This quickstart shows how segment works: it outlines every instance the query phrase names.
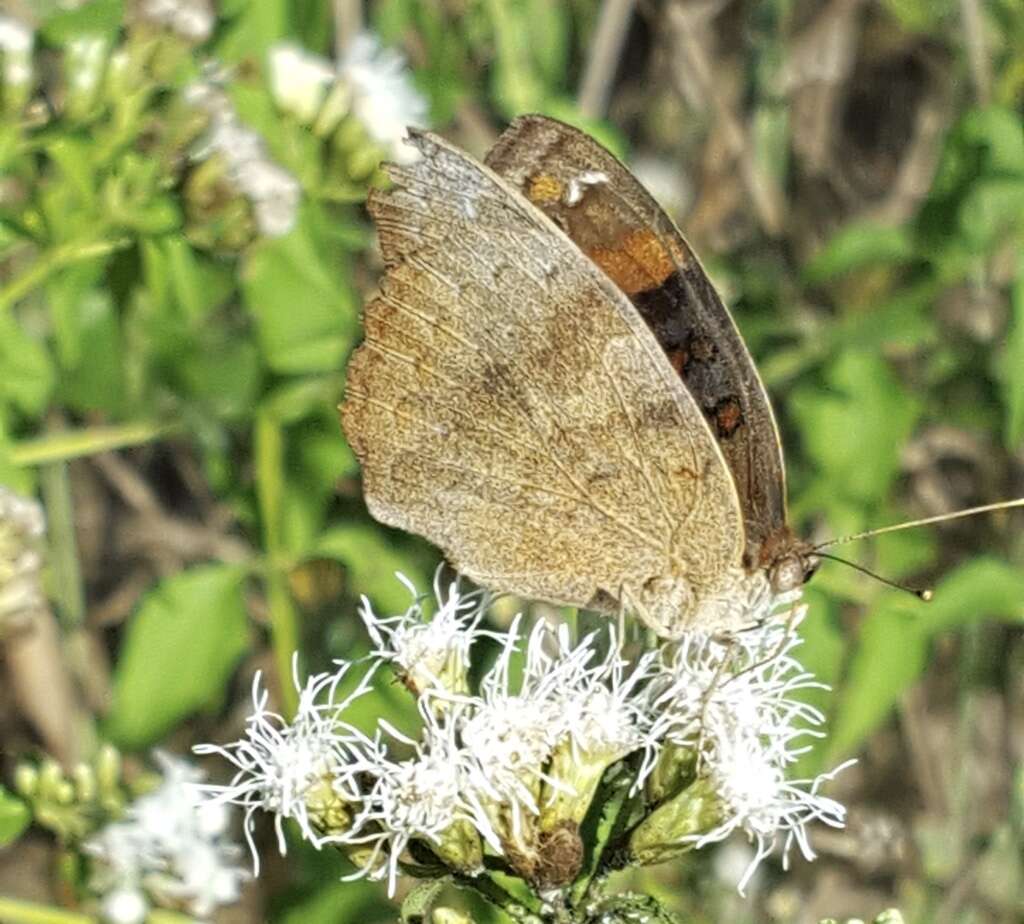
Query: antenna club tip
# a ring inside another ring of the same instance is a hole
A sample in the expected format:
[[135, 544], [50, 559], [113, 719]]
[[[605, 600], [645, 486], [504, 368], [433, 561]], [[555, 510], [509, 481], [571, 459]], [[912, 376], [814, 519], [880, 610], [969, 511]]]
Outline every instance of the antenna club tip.
[[917, 591], [917, 596], [924, 602], [931, 602], [934, 597], [934, 593], [932, 589], [928, 588]]

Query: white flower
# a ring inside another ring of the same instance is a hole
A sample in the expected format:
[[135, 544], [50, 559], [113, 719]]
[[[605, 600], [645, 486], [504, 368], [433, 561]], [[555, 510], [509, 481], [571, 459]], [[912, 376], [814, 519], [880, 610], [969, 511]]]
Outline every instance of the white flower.
[[376, 37], [365, 33], [355, 37], [348, 46], [338, 66], [339, 76], [352, 90], [352, 110], [372, 138], [386, 149], [390, 157], [400, 163], [408, 163], [416, 158], [416, 150], [404, 142], [408, 126], [422, 127], [426, 124], [427, 110], [426, 101], [413, 85], [403, 56], [395, 50], [382, 47]]
[[142, 891], [137, 888], [126, 887], [114, 889], [105, 895], [101, 904], [101, 917], [110, 924], [143, 924], [149, 914], [149, 903]]
[[572, 688], [593, 654], [589, 647], [582, 645], [561, 658], [544, 651], [551, 641], [551, 631], [545, 623], [539, 621], [531, 632], [526, 644], [526, 661], [520, 683], [513, 689], [510, 672], [512, 656], [517, 649], [521, 617], [517, 617], [508, 631], [504, 648], [493, 666], [481, 681], [479, 696], [468, 699], [462, 733], [463, 742], [472, 752], [482, 771], [482, 788], [488, 797], [511, 805], [515, 833], [520, 834], [523, 809], [535, 815], [540, 811], [537, 799], [539, 785], [545, 778], [543, 770], [556, 745], [567, 731], [563, 700], [565, 692]]
[[252, 855], [255, 874], [259, 869], [259, 861], [252, 835], [256, 810], [263, 810], [274, 814], [279, 851], [286, 854], [283, 820], [293, 817], [305, 838], [318, 847], [335, 839], [336, 835], [318, 833], [310, 811], [334, 795], [341, 803], [360, 807], [361, 795], [355, 777], [378, 766], [383, 758], [379, 743], [367, 738], [341, 719], [348, 706], [369, 689], [373, 672], [366, 673], [353, 692], [338, 700], [338, 688], [351, 665], [342, 664], [337, 672], [314, 675], [302, 686], [294, 679], [301, 695], [295, 719], [289, 723], [283, 716], [267, 709], [269, 693], [261, 688], [259, 674], [253, 679], [253, 712], [247, 719], [246, 736], [227, 746], [199, 745], [193, 749], [198, 754], [218, 754], [237, 768], [230, 784], [203, 786], [203, 795], [214, 802], [240, 805], [245, 811], [244, 830]]
[[309, 124], [314, 120], [324, 101], [328, 88], [334, 83], [336, 76], [334, 69], [327, 60], [304, 49], [294, 42], [284, 41], [271, 46], [268, 57], [270, 88], [275, 101], [284, 110], [292, 114], [301, 124]]
[[190, 42], [197, 44], [204, 42], [211, 36], [215, 22], [215, 16], [208, 0], [142, 0], [139, 6], [140, 14], [154, 24], [165, 27]]
[[0, 633], [6, 628], [18, 628], [31, 621], [37, 613], [46, 608], [46, 599], [41, 586], [41, 572], [43, 560], [40, 550], [41, 539], [45, 531], [45, 520], [42, 508], [34, 499], [24, 497], [0, 485]]
[[375, 616], [368, 598], [363, 597], [360, 615], [375, 646], [374, 655], [399, 667], [411, 689], [417, 693], [432, 689], [458, 693], [465, 692], [470, 649], [474, 641], [481, 636], [498, 637], [495, 633], [478, 629], [485, 615], [490, 598], [482, 592], [461, 594], [457, 580], [448, 585], [447, 597], [441, 584], [441, 569], [437, 571], [434, 583], [435, 612], [429, 617], [424, 613], [425, 601], [419, 598], [413, 585], [401, 573], [396, 576], [411, 591], [413, 602], [403, 615], [383, 618]]
[[235, 902], [249, 873], [236, 864], [240, 848], [224, 837], [225, 822], [212, 826], [197, 808], [195, 786], [203, 779], [201, 772], [186, 762], [158, 752], [156, 759], [164, 773], [160, 787], [131, 803], [123, 820], [108, 825], [85, 843], [85, 851], [95, 859], [91, 886], [102, 895], [101, 909], [105, 918], [115, 924], [132, 924], [145, 918], [150, 903], [171, 907], [185, 906], [193, 916], [207, 917], [221, 905]]
[[97, 88], [103, 76], [103, 68], [107, 46], [107, 41], [102, 35], [82, 36], [71, 39], [65, 47], [65, 68], [68, 76], [69, 90], [83, 98], [90, 99]]
[[709, 762], [709, 774], [717, 793], [731, 812], [714, 830], [690, 837], [698, 848], [724, 839], [737, 829], [742, 829], [756, 846], [756, 851], [738, 885], [741, 894], [764, 857], [768, 856], [782, 839], [783, 866], [788, 869], [789, 850], [795, 842], [806, 859], [814, 859], [806, 828], [812, 821], [820, 821], [832, 827], [841, 828], [845, 823], [845, 808], [838, 801], [819, 795], [820, 786], [854, 762], [848, 762], [811, 780], [786, 780], [784, 765], [772, 745], [767, 747], [755, 736], [740, 734], [733, 737], [719, 736]]
[[[805, 826], [816, 819], [838, 828], [844, 824], [845, 808], [833, 800], [818, 795], [819, 786], [849, 764], [811, 780], [788, 780], [787, 771], [807, 749], [802, 740], [822, 736], [823, 713], [794, 696], [802, 690], [825, 689], [791, 654], [802, 641], [793, 631], [807, 609], [799, 606], [785, 623], [775, 619], [723, 641], [695, 634], [680, 641], [665, 663], [664, 687], [655, 703], [660, 731], [675, 745], [698, 749], [699, 773], [708, 779], [725, 807], [724, 820], [710, 831], [685, 838], [700, 847], [724, 839], [737, 829], [744, 831], [757, 848], [738, 886], [742, 892], [760, 863], [782, 840], [784, 864], [794, 841], [807, 859], [813, 858]], [[790, 604], [794, 599], [791, 594], [781, 603]]]
[[227, 95], [212, 82], [199, 82], [186, 89], [185, 98], [190, 104], [206, 112], [210, 119], [210, 127], [196, 156], [202, 158], [216, 154], [222, 158], [229, 177], [240, 193], [250, 201], [259, 231], [266, 236], [275, 237], [288, 233], [294, 226], [302, 188], [293, 176], [270, 159], [263, 138], [256, 132], [241, 123]]
[[[608, 630], [608, 653], [603, 661], [581, 673], [574, 690], [568, 691], [563, 703], [564, 721], [576, 759], [582, 754], [599, 757], [608, 764], [644, 747], [649, 753], [638, 783], [643, 779], [656, 751], [655, 742], [652, 736], [652, 708], [651, 695], [657, 688], [650, 682], [657, 674], [657, 652], [647, 652], [634, 665], [623, 658], [614, 630]], [[586, 638], [577, 648], [593, 653], [593, 638]]]
[[496, 851], [500, 851], [499, 841], [478, 798], [480, 768], [474, 755], [459, 743], [457, 730], [459, 725], [458, 709], [437, 714], [421, 705], [421, 714], [424, 722], [423, 739], [417, 744], [389, 727], [391, 735], [416, 746], [414, 757], [404, 761], [382, 760], [375, 769], [376, 782], [366, 801], [367, 808], [354, 827], [356, 833], [344, 840], [351, 844], [372, 844], [372, 850], [363, 867], [356, 875], [388, 879], [389, 894], [394, 894], [400, 857], [412, 839], [424, 839], [447, 861], [469, 873], [477, 873], [482, 857], [479, 851], [479, 836], [485, 837]]
[[32, 53], [34, 42], [34, 32], [27, 25], [12, 17], [0, 15], [0, 58], [2, 58], [2, 76], [4, 85], [8, 88], [23, 89], [31, 82], [33, 73], [32, 60]]

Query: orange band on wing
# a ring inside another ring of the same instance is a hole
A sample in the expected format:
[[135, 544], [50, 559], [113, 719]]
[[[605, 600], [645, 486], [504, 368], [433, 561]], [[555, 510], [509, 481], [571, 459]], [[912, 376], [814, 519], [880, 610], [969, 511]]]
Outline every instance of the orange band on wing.
[[588, 255], [615, 283], [624, 293], [630, 296], [658, 287], [677, 269], [677, 265], [659, 239], [652, 231], [642, 229], [629, 232], [613, 247], [596, 247], [588, 251]]

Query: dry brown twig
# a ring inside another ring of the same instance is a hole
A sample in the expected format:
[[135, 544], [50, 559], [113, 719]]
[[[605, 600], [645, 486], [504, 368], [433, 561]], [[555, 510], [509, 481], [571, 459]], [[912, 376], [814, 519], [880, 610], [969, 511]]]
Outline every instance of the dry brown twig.
[[785, 219], [785, 207], [783, 193], [757, 163], [750, 133], [719, 88], [707, 52], [697, 37], [700, 26], [709, 19], [720, 6], [717, 2], [696, 6], [676, 1], [667, 6], [666, 19], [671, 39], [678, 54], [675, 58], [680, 63], [671, 70], [676, 89], [684, 99], [692, 96], [692, 90], [687, 85], [687, 76], [694, 81], [700, 97], [708, 101], [721, 131], [730, 157], [735, 160], [741, 181], [751, 201], [758, 221], [765, 233], [774, 237], [781, 233]]
[[619, 62], [636, 4], [635, 0], [606, 0], [602, 5], [599, 20], [590, 46], [578, 96], [578, 106], [581, 113], [588, 118], [597, 118], [605, 113]]

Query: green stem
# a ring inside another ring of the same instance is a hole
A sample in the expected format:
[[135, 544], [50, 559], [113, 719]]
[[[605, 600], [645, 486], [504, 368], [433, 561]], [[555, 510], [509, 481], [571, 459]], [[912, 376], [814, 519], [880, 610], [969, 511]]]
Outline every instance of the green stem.
[[284, 547], [282, 517], [284, 482], [284, 438], [279, 421], [266, 411], [257, 414], [255, 430], [256, 487], [267, 555], [267, 595], [275, 663], [284, 715], [288, 717], [293, 715], [297, 706], [297, 693], [292, 682], [292, 659], [299, 646], [298, 617], [288, 586], [288, 556]]
[[132, 242], [128, 237], [112, 240], [104, 240], [85, 243], [70, 243], [57, 246], [44, 253], [22, 273], [0, 290], [0, 312], [5, 310], [45, 282], [51, 275], [73, 264], [109, 254], [125, 248]]
[[90, 915], [50, 906], [6, 898], [0, 896], [0, 924], [95, 924], [96, 918]]
[[41, 472], [41, 484], [45, 505], [49, 539], [51, 572], [54, 578], [54, 588], [65, 626], [80, 626], [85, 618], [85, 599], [82, 583], [74, 521], [73, 505], [67, 463], [60, 460], [43, 466]]
[[46, 464], [152, 442], [178, 429], [178, 425], [147, 420], [120, 425], [91, 427], [86, 429], [65, 431], [18, 443], [9, 451], [9, 460], [17, 466], [33, 466]]

